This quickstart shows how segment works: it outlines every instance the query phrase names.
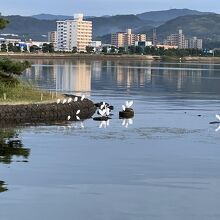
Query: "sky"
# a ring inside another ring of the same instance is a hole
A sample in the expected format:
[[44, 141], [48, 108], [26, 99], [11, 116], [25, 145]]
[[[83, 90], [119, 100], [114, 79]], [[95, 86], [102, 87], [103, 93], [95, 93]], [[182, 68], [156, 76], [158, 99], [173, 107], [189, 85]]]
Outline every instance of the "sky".
[[128, 14], [135, 14], [149, 11], [164, 10], [175, 8], [186, 8], [193, 9], [201, 11], [210, 11], [220, 13], [220, 0], [156, 0], [0, 0], [0, 1], [5, 2], [0, 4], [0, 12], [4, 15], [20, 15], [27, 16], [44, 13], [50, 14], [63, 15], [72, 15], [75, 13], [82, 13], [87, 16], [100, 16], [105, 15]]

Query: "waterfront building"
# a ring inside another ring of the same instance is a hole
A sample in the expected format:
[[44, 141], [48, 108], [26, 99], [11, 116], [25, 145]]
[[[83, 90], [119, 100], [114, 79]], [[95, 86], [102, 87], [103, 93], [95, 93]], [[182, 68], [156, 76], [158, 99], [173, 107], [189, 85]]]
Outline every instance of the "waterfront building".
[[203, 47], [203, 40], [201, 39], [196, 38], [198, 37], [194, 37], [190, 39], [189, 40], [189, 48], [196, 49], [202, 49]]
[[102, 50], [102, 42], [100, 41], [91, 41], [88, 46], [93, 48], [94, 50], [94, 52], [98, 52]]
[[50, 31], [52, 32], [48, 32], [48, 42], [51, 42], [53, 45], [55, 49], [57, 46], [57, 31]]
[[71, 20], [57, 21], [57, 46], [56, 50], [61, 51], [70, 51], [74, 50], [72, 49], [76, 47], [78, 52], [86, 52], [86, 46], [89, 46], [89, 44], [92, 40], [92, 22], [90, 21], [84, 21], [83, 18], [83, 14], [75, 14], [73, 20]]
[[145, 47], [149, 47], [153, 46], [152, 41], [135, 41], [135, 46]]
[[174, 46], [162, 44], [157, 44], [156, 47], [159, 48], [164, 48], [164, 50], [173, 49], [178, 49], [178, 46]]
[[113, 33], [111, 36], [111, 44], [118, 48], [121, 47], [126, 47], [134, 45], [136, 41], [140, 41], [142, 42], [147, 40], [147, 38], [146, 34], [133, 34], [131, 29], [127, 29], [127, 32], [121, 32]]
[[198, 49], [202, 49], [202, 39], [199, 39], [196, 37], [191, 38], [187, 39], [183, 33], [183, 31], [181, 29], [177, 32], [179, 33], [170, 34], [172, 35], [167, 36], [166, 40], [164, 41], [164, 45], [173, 46], [175, 46], [179, 48], [180, 49], [186, 49], [191, 48]]
[[182, 30], [181, 29], [177, 32], [179, 33], [172, 34], [166, 37], [168, 38], [164, 41], [164, 45], [175, 46], [176, 46], [180, 49], [187, 49], [188, 47], [188, 41], [185, 37], [185, 35], [184, 35]]

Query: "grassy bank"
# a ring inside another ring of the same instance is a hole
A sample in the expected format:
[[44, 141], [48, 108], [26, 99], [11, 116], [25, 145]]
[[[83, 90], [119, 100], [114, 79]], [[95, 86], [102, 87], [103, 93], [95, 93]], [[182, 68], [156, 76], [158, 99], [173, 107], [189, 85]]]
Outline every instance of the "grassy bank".
[[56, 92], [51, 92], [40, 90], [36, 88], [32, 85], [22, 82], [14, 84], [12, 83], [6, 83], [0, 82], [0, 104], [21, 104], [34, 103], [53, 102], [57, 100], [57, 98], [63, 98], [63, 95], [55, 93]]

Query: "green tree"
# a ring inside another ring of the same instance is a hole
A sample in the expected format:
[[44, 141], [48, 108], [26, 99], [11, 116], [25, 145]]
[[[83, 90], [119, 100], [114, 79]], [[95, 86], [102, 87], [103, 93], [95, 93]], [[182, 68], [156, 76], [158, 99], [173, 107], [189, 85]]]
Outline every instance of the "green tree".
[[136, 52], [136, 47], [132, 45], [133, 46], [129, 46], [128, 49], [129, 54], [135, 54]]
[[0, 18], [0, 29], [4, 29], [5, 27], [9, 22], [6, 20], [2, 18]]
[[12, 43], [9, 43], [8, 46], [8, 51], [11, 52], [12, 52], [14, 47]]
[[22, 62], [16, 61], [10, 60], [12, 59], [5, 58], [1, 58], [0, 61], [0, 74], [1, 76], [12, 77], [14, 75], [21, 75], [24, 70], [30, 67], [30, 63], [27, 61]]
[[41, 49], [36, 45], [32, 45], [30, 48], [30, 52], [34, 52], [32, 53], [37, 52]]
[[77, 47], [73, 47], [72, 49], [72, 53], [77, 53]]
[[89, 53], [93, 53], [94, 51], [94, 47], [88, 46], [86, 46], [86, 52]]
[[119, 47], [118, 49], [118, 53], [123, 54], [125, 53], [125, 48], [123, 47]]
[[53, 53], [54, 51], [54, 47], [52, 43], [48, 44], [44, 43], [42, 47], [42, 52], [45, 53]]
[[118, 49], [114, 46], [111, 46], [110, 53], [116, 53], [116, 49]]
[[135, 51], [135, 53], [140, 54], [142, 54], [144, 52], [141, 46], [136, 46]]
[[3, 52], [7, 52], [7, 45], [3, 43], [2, 45], [1, 43], [1, 51]]
[[[23, 71], [31, 66], [29, 62], [27, 61], [22, 62], [16, 61], [6, 58], [0, 58], [0, 82], [3, 83], [11, 83], [11, 82], [15, 83], [19, 83], [19, 81], [13, 76], [17, 75], [21, 75]], [[1, 18], [0, 19], [0, 29], [2, 29], [5, 27], [8, 22], [5, 20]], [[6, 45], [2, 44], [1, 49], [6, 49]]]
[[106, 46], [102, 48], [102, 52], [105, 53], [109, 52], [108, 51], [107, 47]]

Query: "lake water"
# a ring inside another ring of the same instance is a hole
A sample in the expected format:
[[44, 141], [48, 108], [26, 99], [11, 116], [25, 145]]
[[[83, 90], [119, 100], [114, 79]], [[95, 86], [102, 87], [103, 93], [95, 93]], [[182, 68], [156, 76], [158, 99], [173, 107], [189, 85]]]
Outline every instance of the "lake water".
[[[2, 129], [0, 133], [2, 150], [0, 152], [0, 180], [5, 182], [0, 182], [0, 220], [51, 220], [69, 219], [86, 220], [160, 220], [220, 220], [220, 130], [217, 125], [210, 125], [209, 121], [216, 121], [215, 114], [220, 114], [220, 64], [179, 63], [169, 63], [145, 61], [136, 62], [108, 61], [90, 61], [80, 60], [76, 61], [60, 60], [34, 60], [31, 70], [26, 71], [23, 78], [33, 81], [40, 88], [74, 94], [84, 94], [95, 102], [105, 101], [115, 106], [112, 117], [108, 126], [89, 119], [82, 122], [67, 122], [61, 125], [21, 126], [11, 129]], [[124, 121], [118, 118], [118, 113], [126, 100], [133, 100], [135, 115], [132, 121]], [[16, 137], [18, 141], [13, 144], [7, 140], [7, 136]]]

